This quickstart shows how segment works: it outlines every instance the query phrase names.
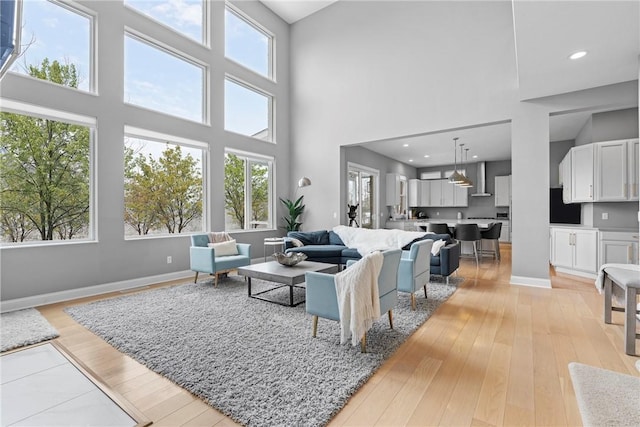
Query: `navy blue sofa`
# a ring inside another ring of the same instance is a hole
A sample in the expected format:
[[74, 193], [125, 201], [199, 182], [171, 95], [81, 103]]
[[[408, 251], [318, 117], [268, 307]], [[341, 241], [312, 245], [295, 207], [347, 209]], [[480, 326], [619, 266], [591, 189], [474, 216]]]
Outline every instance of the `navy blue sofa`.
[[[347, 247], [336, 233], [331, 230], [320, 230], [309, 232], [302, 232], [290, 231], [285, 238], [285, 252], [300, 252], [305, 253], [310, 261], [337, 264], [346, 264], [348, 260], [357, 260], [362, 257], [356, 249]], [[449, 234], [427, 234], [421, 238], [415, 240], [401, 249], [409, 250], [411, 244], [418, 240], [431, 239], [435, 241], [444, 239], [447, 244], [442, 248], [437, 256], [431, 255], [431, 274], [443, 276], [448, 280], [448, 276], [455, 272], [459, 266], [460, 252], [460, 243], [452, 239]], [[298, 239], [304, 246], [295, 247], [292, 239]]]

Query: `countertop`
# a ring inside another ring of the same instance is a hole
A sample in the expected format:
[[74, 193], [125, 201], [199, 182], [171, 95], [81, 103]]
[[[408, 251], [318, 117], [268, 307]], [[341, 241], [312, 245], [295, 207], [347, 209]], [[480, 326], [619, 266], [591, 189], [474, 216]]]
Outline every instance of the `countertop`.
[[581, 224], [562, 224], [552, 223], [549, 227], [556, 228], [570, 228], [592, 230], [597, 230], [605, 232], [620, 232], [637, 233], [640, 231], [638, 228], [620, 227], [610, 227], [592, 226], [588, 226]]

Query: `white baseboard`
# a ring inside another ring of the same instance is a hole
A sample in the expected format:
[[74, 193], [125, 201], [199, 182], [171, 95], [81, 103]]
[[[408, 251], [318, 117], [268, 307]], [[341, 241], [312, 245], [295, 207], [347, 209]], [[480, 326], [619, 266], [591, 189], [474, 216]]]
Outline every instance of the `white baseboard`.
[[555, 269], [556, 273], [560, 273], [577, 276], [591, 279], [595, 280], [597, 278], [597, 274], [593, 273], [583, 272], [575, 270], [559, 267], [555, 267]]
[[9, 300], [0, 302], [0, 311], [1, 313], [50, 304], [81, 298], [103, 294], [116, 291], [128, 290], [139, 287], [151, 285], [173, 280], [184, 279], [194, 276], [194, 272], [188, 270], [140, 278], [74, 289]]
[[531, 277], [521, 276], [516, 276], [512, 275], [510, 278], [510, 284], [514, 285], [518, 285], [534, 287], [545, 288], [551, 288], [551, 279], [544, 279]]

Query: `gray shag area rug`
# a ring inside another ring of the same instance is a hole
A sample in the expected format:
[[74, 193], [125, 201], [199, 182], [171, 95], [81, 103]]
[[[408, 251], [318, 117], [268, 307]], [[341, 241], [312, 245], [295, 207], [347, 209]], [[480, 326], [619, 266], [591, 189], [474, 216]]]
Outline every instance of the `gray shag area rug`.
[[[367, 334], [367, 353], [361, 353], [359, 346], [340, 345], [340, 328], [338, 322], [320, 318], [317, 338], [311, 338], [312, 316], [305, 313], [305, 305], [286, 307], [248, 297], [244, 277], [232, 275], [220, 281], [215, 289], [211, 280], [148, 291], [65, 309], [73, 318], [116, 348], [201, 398], [220, 411], [238, 422], [248, 426], [323, 426], [345, 405], [349, 398], [381, 365], [455, 290], [464, 279], [452, 277], [449, 285], [434, 277], [428, 288], [428, 300], [421, 291], [417, 296], [417, 311], [411, 311], [409, 294], [399, 293], [399, 302], [394, 312], [394, 330], [389, 329], [387, 315], [382, 316]], [[288, 287], [262, 295], [288, 302]], [[252, 293], [274, 284], [253, 279]], [[305, 289], [295, 289], [294, 302], [305, 298]]]
[[584, 426], [640, 426], [640, 378], [600, 368], [573, 362], [568, 365], [578, 405]]
[[55, 338], [59, 336], [58, 331], [49, 324], [49, 323], [35, 308], [28, 309], [4, 313], [0, 316], [0, 321], [1, 325], [0, 330], [0, 351], [3, 352], [20, 347], [37, 343]]

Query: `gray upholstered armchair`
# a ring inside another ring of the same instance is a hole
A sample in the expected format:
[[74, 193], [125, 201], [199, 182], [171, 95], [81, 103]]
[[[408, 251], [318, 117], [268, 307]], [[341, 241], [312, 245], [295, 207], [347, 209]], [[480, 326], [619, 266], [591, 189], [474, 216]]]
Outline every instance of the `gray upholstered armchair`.
[[424, 289], [425, 297], [427, 299], [427, 291], [426, 286], [430, 279], [430, 271], [431, 251], [434, 241], [432, 240], [424, 240], [413, 243], [408, 251], [403, 251], [398, 273], [398, 291], [409, 293], [411, 294], [411, 307], [414, 311], [416, 307], [415, 296], [415, 292], [422, 288]]
[[[316, 338], [318, 317], [326, 318], [331, 320], [340, 321], [338, 302], [335, 283], [335, 275], [315, 272], [306, 272], [306, 312], [313, 315], [313, 328], [312, 335]], [[398, 268], [402, 251], [399, 249], [382, 252], [384, 258], [381, 270], [378, 276], [378, 283], [380, 306], [380, 313], [388, 313], [390, 328], [393, 329], [392, 309], [396, 306], [398, 301], [397, 292]], [[366, 352], [366, 333], [361, 340], [361, 351]], [[349, 260], [346, 268], [358, 261]]]
[[208, 246], [209, 242], [209, 238], [207, 234], [195, 234], [191, 236], [190, 259], [190, 266], [191, 270], [196, 272], [194, 283], [197, 282], [199, 272], [207, 273], [215, 275], [214, 286], [217, 286], [219, 274], [225, 273], [242, 266], [250, 265], [251, 261], [250, 254], [250, 244], [235, 243], [237, 254], [233, 255], [217, 256], [215, 248]]

